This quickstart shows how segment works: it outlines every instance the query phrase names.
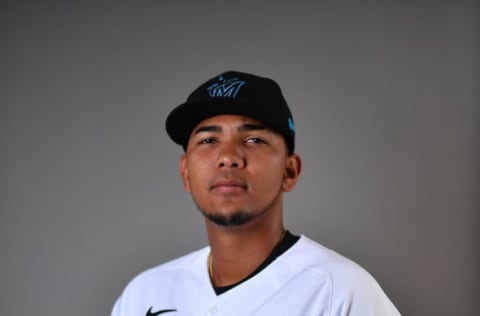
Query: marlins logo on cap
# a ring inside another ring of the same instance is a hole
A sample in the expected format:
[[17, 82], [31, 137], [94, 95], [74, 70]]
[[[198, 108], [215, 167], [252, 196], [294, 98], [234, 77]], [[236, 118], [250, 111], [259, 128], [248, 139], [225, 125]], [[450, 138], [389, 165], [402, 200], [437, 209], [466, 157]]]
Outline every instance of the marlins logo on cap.
[[245, 81], [240, 80], [237, 78], [229, 79], [225, 79], [223, 76], [219, 76], [219, 82], [213, 84], [207, 88], [208, 92], [211, 97], [231, 97], [235, 98], [237, 95], [240, 89], [245, 83]]

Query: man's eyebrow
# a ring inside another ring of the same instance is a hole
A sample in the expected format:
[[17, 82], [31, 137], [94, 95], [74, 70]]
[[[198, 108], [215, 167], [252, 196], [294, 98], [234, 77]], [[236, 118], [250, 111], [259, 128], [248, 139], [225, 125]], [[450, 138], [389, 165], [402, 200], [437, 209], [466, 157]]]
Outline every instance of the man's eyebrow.
[[204, 125], [206, 126], [202, 126], [196, 129], [193, 134], [197, 134], [203, 132], [221, 132], [222, 130], [222, 128], [220, 126], [216, 125]]
[[265, 130], [269, 128], [266, 125], [262, 124], [244, 124], [236, 128], [240, 131], [248, 131]]
[[[239, 131], [248, 131], [265, 130], [269, 129], [266, 125], [262, 124], [242, 124], [236, 129]], [[204, 132], [215, 132], [219, 133], [223, 131], [222, 127], [218, 125], [204, 125], [206, 126], [201, 126], [194, 131], [193, 134], [195, 135]]]

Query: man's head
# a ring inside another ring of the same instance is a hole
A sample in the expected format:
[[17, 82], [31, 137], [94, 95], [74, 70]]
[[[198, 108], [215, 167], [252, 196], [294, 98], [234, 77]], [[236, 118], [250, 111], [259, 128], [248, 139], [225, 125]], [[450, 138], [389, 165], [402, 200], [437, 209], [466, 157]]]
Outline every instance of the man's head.
[[277, 83], [271, 79], [240, 72], [229, 71], [213, 78], [204, 83], [190, 94], [186, 102], [174, 109], [167, 118], [166, 123], [167, 133], [175, 143], [182, 145], [185, 151], [192, 131], [197, 124], [206, 119], [216, 115], [233, 114], [250, 117], [261, 122], [284, 137], [289, 154], [293, 154], [295, 142], [295, 129], [292, 114]]
[[209, 221], [222, 226], [237, 226], [253, 222], [270, 224], [282, 222], [282, 194], [293, 189], [298, 179], [301, 168], [301, 159], [294, 151], [294, 130], [292, 116], [278, 86], [273, 80], [236, 72], [228, 72], [210, 80], [195, 90], [189, 97], [187, 101], [172, 111], [167, 119], [167, 130], [171, 138], [186, 150], [180, 161], [180, 170], [185, 190], [190, 192], [199, 209]]

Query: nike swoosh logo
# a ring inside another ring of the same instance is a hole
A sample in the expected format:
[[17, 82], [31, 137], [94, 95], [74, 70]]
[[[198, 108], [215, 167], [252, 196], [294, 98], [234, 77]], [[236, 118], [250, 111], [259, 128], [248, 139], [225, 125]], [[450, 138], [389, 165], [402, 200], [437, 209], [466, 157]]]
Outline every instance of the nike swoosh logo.
[[178, 310], [174, 309], [170, 309], [160, 310], [156, 312], [152, 312], [152, 307], [150, 307], [146, 314], [146, 316], [155, 316], [166, 313], [172, 312], [176, 312]]

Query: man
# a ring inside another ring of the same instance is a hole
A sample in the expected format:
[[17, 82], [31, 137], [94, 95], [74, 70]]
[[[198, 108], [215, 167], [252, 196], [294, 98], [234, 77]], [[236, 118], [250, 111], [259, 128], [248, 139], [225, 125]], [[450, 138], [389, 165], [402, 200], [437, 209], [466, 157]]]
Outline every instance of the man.
[[182, 315], [363, 315], [400, 315], [373, 278], [355, 263], [303, 236], [294, 235], [284, 228], [282, 211], [283, 207], [283, 194], [294, 188], [301, 171], [301, 158], [294, 152], [295, 130], [292, 116], [279, 87], [273, 80], [239, 72], [227, 72], [209, 80], [191, 93], [186, 102], [174, 109], [167, 118], [166, 125], [167, 132], [173, 141], [182, 146], [185, 152], [180, 159], [180, 171], [185, 189], [191, 194], [198, 208], [204, 216], [209, 243], [208, 247], [144, 272], [131, 281], [115, 304], [111, 316], [150, 316], [163, 314]]

